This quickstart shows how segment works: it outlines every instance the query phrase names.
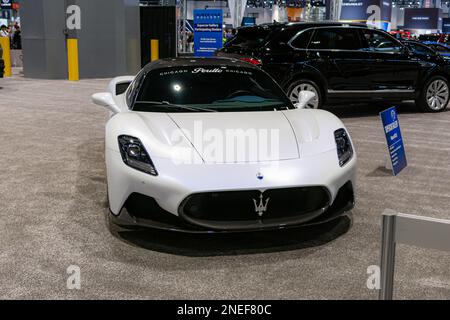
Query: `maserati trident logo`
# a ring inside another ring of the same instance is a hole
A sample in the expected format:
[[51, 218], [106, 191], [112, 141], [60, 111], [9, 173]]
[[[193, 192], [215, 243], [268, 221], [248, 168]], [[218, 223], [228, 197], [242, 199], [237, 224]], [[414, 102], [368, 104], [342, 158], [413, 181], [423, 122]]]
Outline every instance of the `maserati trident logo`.
[[267, 198], [264, 203], [263, 195], [261, 192], [260, 197], [260, 201], [258, 205], [257, 200], [253, 199], [254, 204], [255, 208], [255, 212], [259, 215], [260, 218], [267, 210], [267, 205], [270, 199], [271, 198]]

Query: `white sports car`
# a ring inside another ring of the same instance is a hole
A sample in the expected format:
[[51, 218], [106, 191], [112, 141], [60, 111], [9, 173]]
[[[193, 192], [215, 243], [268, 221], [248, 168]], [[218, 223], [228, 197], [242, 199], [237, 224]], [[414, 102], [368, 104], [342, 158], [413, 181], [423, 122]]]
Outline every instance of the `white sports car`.
[[199, 59], [178, 58], [161, 60], [149, 64], [134, 77], [120, 77], [112, 80], [107, 92], [94, 94], [93, 101], [111, 111], [111, 117], [106, 126], [106, 160], [110, 217], [113, 222], [124, 227], [141, 226], [188, 232], [216, 232], [251, 231], [321, 223], [336, 218], [353, 207], [356, 169], [356, 158], [350, 137], [342, 122], [329, 112], [302, 108], [305, 97], [294, 106], [278, 85], [262, 70], [243, 61], [219, 58]]

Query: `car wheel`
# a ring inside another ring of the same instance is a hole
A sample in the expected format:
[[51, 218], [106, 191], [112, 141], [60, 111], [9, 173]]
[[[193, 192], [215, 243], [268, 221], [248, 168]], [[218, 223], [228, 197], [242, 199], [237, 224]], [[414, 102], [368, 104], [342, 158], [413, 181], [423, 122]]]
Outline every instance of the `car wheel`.
[[322, 104], [322, 96], [319, 88], [314, 81], [303, 79], [293, 82], [288, 88], [287, 93], [290, 100], [294, 104], [299, 102], [299, 95], [301, 91], [310, 91], [314, 93], [315, 97], [308, 102], [305, 108], [316, 109], [321, 108]]
[[440, 112], [446, 109], [449, 102], [450, 94], [449, 84], [447, 80], [440, 76], [435, 76], [430, 79], [425, 85], [418, 100], [415, 102], [421, 111], [426, 112]]

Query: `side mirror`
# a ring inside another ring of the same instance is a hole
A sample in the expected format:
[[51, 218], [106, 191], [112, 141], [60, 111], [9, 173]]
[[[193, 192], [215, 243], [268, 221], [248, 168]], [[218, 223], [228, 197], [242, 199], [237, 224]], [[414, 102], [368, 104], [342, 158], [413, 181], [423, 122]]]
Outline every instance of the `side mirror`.
[[301, 109], [306, 108], [307, 104], [316, 96], [314, 92], [310, 91], [301, 91], [299, 94], [299, 100], [294, 106], [299, 109]]
[[100, 93], [96, 93], [92, 95], [92, 99], [93, 103], [106, 108], [115, 114], [121, 112], [120, 108], [116, 105], [114, 100], [112, 94], [108, 92], [102, 92]]

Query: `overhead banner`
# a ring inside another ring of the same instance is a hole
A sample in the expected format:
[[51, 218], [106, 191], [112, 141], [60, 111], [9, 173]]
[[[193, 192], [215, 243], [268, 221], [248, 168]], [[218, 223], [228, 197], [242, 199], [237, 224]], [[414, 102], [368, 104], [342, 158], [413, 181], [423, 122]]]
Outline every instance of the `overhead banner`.
[[387, 30], [389, 26], [391, 19], [392, 9], [390, 0], [342, 0], [341, 8], [340, 21], [357, 22], [366, 23]]
[[442, 9], [438, 8], [409, 8], [404, 10], [404, 29], [419, 29], [438, 30], [442, 30]]
[[223, 34], [223, 12], [219, 9], [207, 9], [205, 10], [194, 10], [194, 55], [197, 57], [206, 57], [213, 56], [216, 50], [222, 48]]
[[380, 114], [387, 143], [388, 149], [392, 170], [394, 176], [398, 175], [407, 165], [407, 161], [401, 132], [396, 109], [397, 108], [393, 107], [388, 109], [381, 112]]

